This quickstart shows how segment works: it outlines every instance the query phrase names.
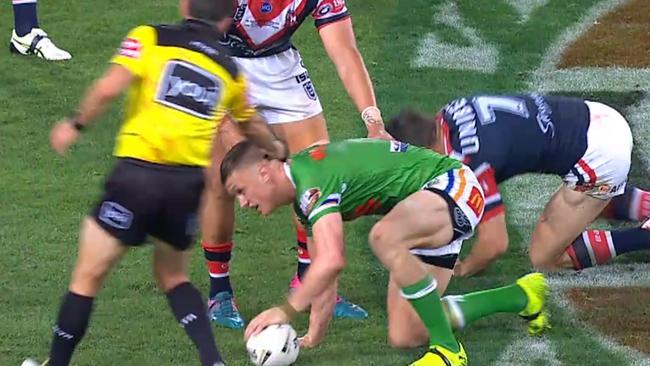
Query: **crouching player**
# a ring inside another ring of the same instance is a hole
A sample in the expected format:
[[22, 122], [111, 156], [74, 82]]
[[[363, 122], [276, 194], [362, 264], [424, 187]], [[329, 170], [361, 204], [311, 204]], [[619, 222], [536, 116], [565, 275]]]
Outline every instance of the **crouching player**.
[[[385, 215], [369, 232], [369, 242], [376, 256], [390, 272], [388, 291], [389, 338], [393, 345], [417, 345], [429, 341], [429, 351], [412, 365], [467, 365], [466, 353], [454, 336], [441, 304], [439, 295], [447, 286], [463, 240], [471, 235], [482, 215], [484, 206], [483, 191], [472, 171], [458, 161], [421, 148], [394, 141], [356, 139], [316, 146], [303, 150], [287, 162], [271, 159], [249, 142], [239, 143], [227, 154], [221, 166], [221, 177], [227, 190], [238, 199], [242, 207], [252, 208], [266, 216], [279, 207], [292, 204], [296, 213], [313, 234], [312, 263], [304, 278], [303, 285], [291, 293], [283, 305], [265, 311], [252, 320], [245, 332], [246, 339], [271, 324], [287, 323], [298, 313], [311, 308], [309, 336], [302, 339], [303, 346], [314, 346], [322, 340], [332, 314], [337, 277], [345, 265], [343, 222], [365, 215]], [[513, 285], [488, 293], [506, 305], [495, 311], [511, 311], [531, 315], [540, 311], [547, 288], [542, 275], [530, 275]]]
[[568, 268], [577, 270], [602, 264], [623, 253], [650, 249], [650, 231], [641, 226], [627, 229], [609, 231], [588, 229], [588, 225], [599, 216], [634, 221], [645, 221], [650, 215], [650, 193], [635, 187], [626, 187], [633, 144], [632, 136], [628, 123], [618, 111], [602, 103], [575, 98], [541, 95], [534, 93], [527, 95], [480, 95], [457, 99], [447, 104], [437, 116], [427, 116], [415, 111], [404, 111], [388, 125], [389, 133], [399, 139], [459, 158], [473, 169], [485, 190], [486, 198], [485, 214], [478, 228], [478, 238], [469, 255], [456, 267], [456, 275], [472, 275], [485, 269], [507, 249], [508, 241], [504, 205], [497, 185], [512, 177], [527, 173], [543, 173], [559, 175], [564, 182], [553, 195], [539, 218], [531, 240], [529, 255], [532, 266], [549, 270]]
[[69, 364], [75, 348], [86, 332], [95, 299], [111, 269], [130, 248], [144, 243], [149, 235], [155, 239], [154, 272], [176, 318], [196, 347], [203, 366], [223, 365], [214, 340], [204, 303], [198, 290], [190, 283], [187, 273], [190, 250], [197, 224], [197, 214], [204, 182], [204, 168], [210, 164], [210, 155], [217, 128], [227, 113], [239, 123], [244, 135], [262, 146], [274, 156], [284, 156], [286, 148], [271, 132], [267, 125], [247, 102], [244, 78], [218, 41], [229, 25], [232, 8], [232, 0], [180, 0], [180, 12], [186, 19], [180, 24], [137, 27], [130, 32], [105, 75], [95, 83], [80, 106], [76, 116], [57, 123], [51, 132], [51, 145], [61, 155], [79, 138], [81, 130], [126, 89], [130, 88], [128, 113], [118, 136], [114, 153], [117, 162], [105, 185], [104, 195], [82, 225], [78, 257], [69, 287], [58, 313], [50, 354], [50, 366], [64, 366]]

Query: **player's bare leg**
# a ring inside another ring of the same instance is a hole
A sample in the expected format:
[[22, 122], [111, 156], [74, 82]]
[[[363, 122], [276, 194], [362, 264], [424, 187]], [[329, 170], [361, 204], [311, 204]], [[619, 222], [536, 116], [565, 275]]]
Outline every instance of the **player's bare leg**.
[[425, 248], [430, 249], [442, 247], [451, 242], [453, 237], [453, 228], [447, 201], [441, 196], [429, 191], [418, 191], [399, 203], [372, 228], [369, 235], [370, 245], [380, 262], [388, 269], [395, 284], [400, 287], [402, 296], [407, 299], [424, 324], [428, 334], [430, 349], [424, 357], [413, 364], [416, 365], [467, 365], [467, 359], [463, 349], [456, 339], [442, 308], [440, 297], [436, 291], [438, 284], [436, 280], [421, 261], [408, 250], [415, 248]]
[[[203, 194], [200, 219], [202, 238], [201, 242], [206, 260], [210, 277], [210, 289], [208, 303], [209, 315], [213, 323], [230, 328], [239, 329], [244, 326], [244, 320], [236, 307], [229, 275], [229, 268], [233, 243], [232, 239], [235, 219], [234, 208], [234, 198], [229, 195], [221, 184], [219, 166], [211, 166], [206, 171], [206, 185]], [[229, 149], [243, 138], [232, 121], [226, 120], [220, 127], [219, 133], [220, 143], [213, 146], [213, 157], [219, 162]]]
[[547, 270], [560, 270], [563, 262], [566, 262], [566, 247], [592, 222], [596, 219], [607, 205], [610, 200], [595, 198], [562, 185], [553, 195], [551, 199], [547, 204], [539, 219], [532, 235], [529, 255], [532, 267]]
[[202, 365], [209, 365], [222, 364], [222, 359], [218, 352], [205, 306], [198, 289], [191, 284], [187, 275], [189, 259], [191, 254], [191, 250], [181, 251], [163, 242], [157, 242], [154, 251], [154, 273], [160, 288], [166, 294], [168, 302], [177, 320], [197, 348]]
[[[276, 124], [271, 125], [277, 136], [287, 142], [289, 149], [292, 154], [300, 151], [312, 145], [330, 142], [325, 121], [323, 114], [320, 113], [312, 117], [301, 121]], [[300, 285], [300, 279], [309, 266], [310, 260], [306, 242], [301, 242], [306, 239], [305, 231], [295, 217], [293, 221], [297, 234], [297, 242], [299, 253], [299, 258], [298, 269], [290, 284], [290, 288], [294, 288]], [[359, 306], [348, 301], [341, 297], [337, 297], [336, 305], [334, 308], [334, 316], [339, 317], [357, 319], [362, 319], [368, 316], [367, 312]]]
[[54, 366], [68, 365], [76, 347], [83, 337], [87, 329], [93, 305], [94, 298], [100, 290], [107, 275], [113, 267], [128, 249], [103, 229], [91, 218], [85, 218], [82, 225], [78, 256], [69, 287], [69, 291], [65, 296], [59, 309], [56, 325], [54, 327], [54, 335], [50, 352], [50, 364]]

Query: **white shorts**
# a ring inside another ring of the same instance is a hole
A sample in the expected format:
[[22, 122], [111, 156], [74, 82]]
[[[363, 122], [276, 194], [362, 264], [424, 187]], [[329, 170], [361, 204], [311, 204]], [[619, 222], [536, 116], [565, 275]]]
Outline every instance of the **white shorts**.
[[590, 114], [590, 124], [587, 133], [587, 151], [570, 172], [563, 177], [564, 183], [570, 188], [596, 198], [607, 199], [623, 194], [627, 181], [631, 163], [631, 157], [633, 142], [631, 130], [625, 118], [613, 108], [601, 103], [586, 101]]
[[452, 242], [445, 246], [433, 249], [411, 249], [411, 253], [424, 256], [440, 256], [453, 254], [457, 255], [459, 254], [464, 240], [472, 236], [483, 215], [485, 204], [484, 192], [477, 178], [470, 168], [464, 165], [459, 169], [454, 169], [436, 177], [423, 186], [423, 190], [431, 190], [438, 193], [446, 195], [446, 199], [451, 200], [455, 203], [455, 207], [450, 207], [450, 213], [452, 217], [452, 223], [454, 227], [454, 238]]
[[233, 59], [247, 79], [249, 100], [265, 120], [270, 124], [294, 122], [312, 117], [322, 112], [322, 108], [316, 92], [298, 50], [291, 48], [283, 52], [265, 57], [251, 58], [242, 58], [234, 57]]

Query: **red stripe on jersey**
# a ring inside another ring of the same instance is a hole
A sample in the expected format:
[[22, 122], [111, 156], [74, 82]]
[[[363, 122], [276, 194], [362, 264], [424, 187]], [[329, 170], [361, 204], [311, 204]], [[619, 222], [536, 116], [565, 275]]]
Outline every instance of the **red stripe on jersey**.
[[601, 230], [589, 230], [588, 233], [588, 238], [589, 242], [585, 244], [588, 245], [592, 248], [597, 264], [607, 263], [612, 258], [612, 254], [610, 251], [610, 247], [608, 242], [608, 238], [605, 231]]
[[578, 164], [581, 168], [589, 177], [589, 182], [585, 182], [588, 183], [595, 184], [597, 181], [597, 176], [595, 172], [584, 160], [580, 159], [578, 162]]
[[[435, 122], [440, 126], [443, 138], [443, 142], [445, 153], [445, 155], [450, 155], [453, 150], [451, 143], [450, 130], [448, 125], [446, 121], [444, 120], [442, 112], [438, 112]], [[432, 141], [432, 145], [436, 143], [436, 141]]]

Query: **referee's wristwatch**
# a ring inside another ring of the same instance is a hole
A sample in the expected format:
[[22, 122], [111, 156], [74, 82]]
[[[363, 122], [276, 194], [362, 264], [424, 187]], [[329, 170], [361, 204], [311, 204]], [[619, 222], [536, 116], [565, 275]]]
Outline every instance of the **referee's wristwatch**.
[[73, 128], [79, 132], [82, 132], [86, 126], [79, 121], [78, 117], [75, 116], [75, 117], [70, 118], [69, 122], [73, 127]]

